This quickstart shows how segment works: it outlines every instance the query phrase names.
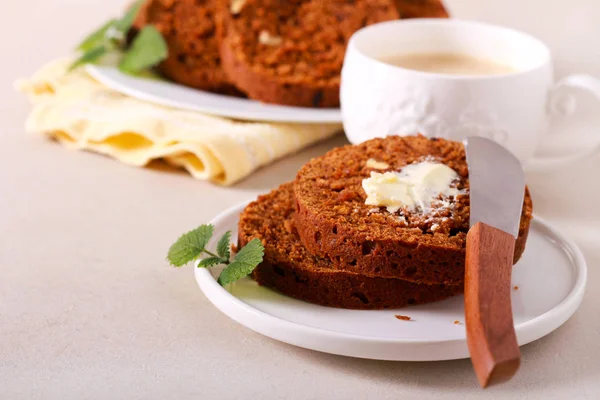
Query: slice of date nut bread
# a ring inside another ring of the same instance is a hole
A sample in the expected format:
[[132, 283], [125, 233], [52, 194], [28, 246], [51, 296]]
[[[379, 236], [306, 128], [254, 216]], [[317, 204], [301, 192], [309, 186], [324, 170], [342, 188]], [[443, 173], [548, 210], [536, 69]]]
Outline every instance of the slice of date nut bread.
[[357, 30], [366, 25], [400, 18], [394, 0], [220, 0], [219, 27], [220, 45], [222, 64], [231, 81], [251, 98], [268, 103], [309, 107], [339, 107], [340, 74], [347, 43], [351, 35]]
[[252, 276], [261, 285], [267, 286], [284, 294], [305, 301], [326, 306], [357, 309], [369, 309], [396, 308], [411, 304], [420, 304], [443, 299], [462, 292], [462, 285], [424, 285], [398, 279], [374, 278], [333, 268], [329, 260], [316, 257], [307, 252], [299, 240], [292, 221], [295, 206], [292, 183], [287, 183], [270, 193], [262, 196], [247, 206], [240, 216], [238, 234], [238, 242], [241, 247], [254, 238], [260, 238], [265, 248], [264, 260], [254, 271]]
[[400, 14], [401, 18], [448, 18], [449, 15], [443, 4], [440, 0], [395, 0], [395, 3]]
[[[382, 139], [374, 139], [358, 145], [350, 145], [332, 150], [323, 156], [314, 159], [301, 168], [294, 183], [296, 205], [295, 222], [301, 241], [310, 253], [331, 259], [335, 268], [371, 276], [404, 279], [420, 283], [459, 284], [463, 282], [466, 241], [469, 222], [468, 172], [464, 148], [461, 143], [418, 136], [393, 136]], [[458, 176], [457, 188], [463, 194], [436, 200], [425, 213], [419, 208], [411, 210], [405, 208], [390, 213], [386, 208], [364, 204], [367, 196], [361, 182], [373, 172], [400, 171], [404, 166], [424, 160], [442, 163], [454, 170]], [[532, 213], [532, 203], [528, 190], [525, 194], [519, 232], [515, 247], [514, 262], [518, 260], [524, 250]]]
[[158, 65], [157, 70], [167, 78], [184, 85], [204, 90], [227, 94], [240, 95], [240, 93], [229, 81], [226, 74], [221, 67], [221, 63], [216, 32], [216, 0], [147, 0], [143, 5], [134, 22], [133, 30], [139, 30], [146, 25], [154, 25], [161, 33], [167, 42], [168, 50], [168, 58]]

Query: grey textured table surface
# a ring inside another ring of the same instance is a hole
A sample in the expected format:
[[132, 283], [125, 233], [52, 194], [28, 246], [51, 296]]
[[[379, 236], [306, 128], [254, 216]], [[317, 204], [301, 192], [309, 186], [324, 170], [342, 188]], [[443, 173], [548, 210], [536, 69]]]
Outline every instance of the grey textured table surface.
[[[537, 213], [561, 228], [581, 246], [590, 267], [587, 293], [579, 312], [561, 328], [546, 337], [523, 348], [523, 366], [511, 383], [484, 391], [479, 389], [468, 360], [430, 363], [381, 362], [339, 357], [297, 348], [262, 337], [237, 324], [212, 307], [196, 286], [191, 270], [173, 270], [164, 261], [166, 248], [179, 233], [194, 225], [206, 221], [225, 208], [267, 190], [292, 177], [301, 163], [345, 141], [338, 137], [264, 169], [231, 189], [193, 180], [184, 174], [129, 168], [101, 156], [71, 152], [41, 138], [25, 134], [23, 125], [28, 109], [27, 101], [10, 89], [14, 78], [27, 76], [48, 59], [68, 52], [77, 39], [125, 5], [122, 0], [34, 0], [6, 2], [0, 15], [0, 47], [3, 53], [0, 80], [0, 399], [352, 399], [469, 398], [518, 399], [600, 399], [600, 277], [600, 219], [597, 211], [600, 194], [600, 154], [554, 173], [528, 175]], [[576, 70], [600, 75], [599, 25], [600, 5], [596, 0], [550, 1], [448, 0], [455, 16], [501, 23], [529, 31], [547, 41], [555, 52], [557, 76]], [[600, 125], [595, 119], [596, 135]]]

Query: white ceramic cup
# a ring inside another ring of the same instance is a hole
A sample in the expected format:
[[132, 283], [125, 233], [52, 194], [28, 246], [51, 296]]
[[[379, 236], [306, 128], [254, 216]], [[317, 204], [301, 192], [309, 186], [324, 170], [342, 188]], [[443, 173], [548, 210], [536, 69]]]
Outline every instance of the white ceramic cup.
[[[559, 165], [593, 152], [596, 148], [592, 145], [579, 152], [552, 158], [536, 159], [533, 155], [548, 131], [549, 118], [553, 113], [570, 114], [575, 108], [574, 100], [561, 89], [566, 86], [587, 89], [600, 99], [600, 80], [586, 75], [572, 75], [554, 83], [550, 50], [544, 43], [527, 34], [508, 28], [470, 21], [433, 19], [412, 19], [392, 21], [368, 26], [356, 32], [349, 42], [343, 67], [340, 96], [344, 129], [350, 142], [357, 143], [376, 137], [391, 135], [410, 135], [415, 133], [458, 140], [474, 135], [492, 138], [510, 150], [530, 169], [542, 169]], [[452, 53], [465, 54], [511, 66], [516, 71], [499, 75], [456, 75], [416, 71], [385, 63], [380, 60], [393, 55], [413, 53]]]

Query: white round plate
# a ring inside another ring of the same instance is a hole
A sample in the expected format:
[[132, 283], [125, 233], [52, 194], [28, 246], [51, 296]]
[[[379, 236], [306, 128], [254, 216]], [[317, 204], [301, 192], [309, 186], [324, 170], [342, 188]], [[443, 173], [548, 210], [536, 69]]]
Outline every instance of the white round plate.
[[135, 98], [161, 105], [182, 109], [197, 111], [224, 117], [256, 121], [269, 121], [299, 123], [341, 123], [341, 113], [339, 109], [313, 108], [284, 106], [262, 103], [257, 101], [212, 93], [191, 88], [168, 81], [143, 78], [131, 76], [123, 73], [113, 66], [104, 66], [88, 64], [85, 69], [92, 77], [111, 89]]
[[[463, 297], [459, 296], [439, 302], [390, 310], [362, 311], [331, 308], [311, 304], [288, 297], [264, 287], [259, 287], [251, 278], [245, 278], [224, 289], [215, 281], [221, 269], [209, 269], [194, 268], [197, 282], [208, 299], [227, 316], [257, 332], [280, 341], [305, 348], [340, 355], [383, 360], [414, 361], [429, 361], [468, 358], [464, 320]], [[579, 306], [583, 297], [587, 273], [585, 261], [577, 246], [536, 216], [531, 225], [525, 253], [513, 270], [512, 283], [519, 290], [512, 290], [512, 305], [518, 342], [523, 345], [547, 335], [569, 319]], [[233, 238], [237, 238], [237, 226], [239, 215], [246, 203], [223, 212], [212, 221], [215, 227], [214, 239], [231, 229]], [[396, 314], [410, 316], [410, 322], [395, 318]]]

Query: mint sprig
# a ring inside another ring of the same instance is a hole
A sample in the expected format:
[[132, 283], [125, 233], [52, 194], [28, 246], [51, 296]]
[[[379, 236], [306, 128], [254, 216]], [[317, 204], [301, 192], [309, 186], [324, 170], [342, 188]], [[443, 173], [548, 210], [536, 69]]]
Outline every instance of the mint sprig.
[[94, 63], [106, 54], [108, 50], [104, 45], [100, 45], [90, 49], [84, 53], [74, 62], [70, 65], [69, 70], [70, 71], [84, 64], [89, 63]]
[[118, 31], [126, 34], [132, 26], [145, 0], [138, 0], [131, 5], [121, 19], [117, 20], [114, 25], [114, 28]]
[[153, 66], [166, 58], [168, 54], [168, 50], [167, 45], [159, 31], [153, 25], [148, 25], [141, 30], [132, 43], [129, 49], [125, 54], [119, 66], [120, 70], [127, 73], [136, 73]]
[[262, 262], [264, 254], [264, 247], [259, 239], [255, 238], [240, 249], [233, 262], [230, 263], [221, 273], [217, 281], [223, 286], [238, 280], [251, 273], [257, 265]]
[[226, 265], [219, 276], [218, 279], [219, 284], [223, 286], [238, 280], [249, 274], [262, 262], [264, 254], [264, 247], [261, 241], [256, 238], [252, 240], [239, 250], [235, 258], [231, 261], [231, 245], [230, 240], [232, 232], [228, 231], [221, 236], [217, 244], [216, 254], [206, 249], [208, 243], [214, 232], [214, 226], [209, 224], [203, 225], [182, 235], [178, 239], [169, 249], [167, 259], [172, 266], [180, 267], [190, 262], [194, 261], [204, 254], [208, 256], [200, 260], [198, 264], [198, 268], [207, 268], [222, 264]]
[[217, 252], [218, 256], [224, 258], [229, 259], [230, 255], [230, 242], [231, 232], [227, 231], [220, 239], [217, 244]]
[[[178, 240], [170, 247], [167, 258], [173, 266], [180, 267], [199, 257], [202, 253], [206, 251], [205, 248], [213, 233], [214, 228], [213, 225], [203, 225], [180, 236]], [[214, 254], [210, 253], [210, 255], [215, 256]]]
[[116, 19], [111, 19], [96, 30], [88, 35], [77, 47], [77, 49], [85, 53], [99, 46], [104, 45], [108, 31], [113, 28], [113, 27], [117, 21]]
[[136, 74], [156, 65], [165, 59], [169, 53], [166, 42], [159, 31], [154, 26], [149, 25], [142, 28], [128, 48], [126, 41], [127, 33], [131, 28], [137, 15], [142, 7], [144, 0], [136, 0], [120, 19], [111, 19], [86, 37], [76, 48], [81, 53], [68, 69], [72, 70], [84, 64], [97, 62], [108, 53], [122, 52], [124, 56], [118, 66], [121, 71], [130, 74]]

